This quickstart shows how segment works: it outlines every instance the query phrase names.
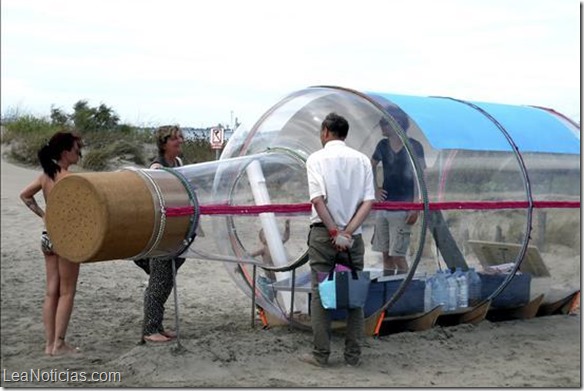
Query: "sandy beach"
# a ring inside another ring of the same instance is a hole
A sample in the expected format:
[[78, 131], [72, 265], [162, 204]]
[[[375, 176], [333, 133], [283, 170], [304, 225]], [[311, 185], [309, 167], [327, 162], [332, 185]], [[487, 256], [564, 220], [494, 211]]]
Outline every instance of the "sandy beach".
[[[142, 318], [143, 293], [147, 279], [146, 274], [132, 262], [120, 260], [81, 265], [76, 299], [67, 339], [84, 351], [80, 357], [48, 357], [43, 354], [44, 341], [42, 319], [42, 305], [44, 297], [44, 263], [39, 241], [42, 223], [19, 199], [19, 191], [41, 171], [10, 164], [3, 159], [1, 169], [1, 359], [2, 387], [197, 387], [201, 388], [250, 387], [257, 388], [328, 387], [416, 387], [581, 387], [581, 315], [556, 315], [520, 321], [492, 322], [484, 321], [477, 325], [464, 325], [364, 339], [363, 365], [358, 368], [347, 368], [342, 360], [343, 336], [335, 333], [330, 368], [323, 369], [312, 367], [297, 360], [298, 355], [311, 351], [311, 336], [309, 332], [280, 326], [265, 330], [261, 326], [251, 327], [251, 300], [232, 282], [222, 262], [188, 259], [178, 274], [180, 350], [175, 343], [154, 346], [139, 344]], [[175, 310], [171, 294], [165, 317], [167, 327], [174, 328]], [[112, 381], [102, 381], [109, 374]], [[40, 381], [33, 377], [40, 373]]]

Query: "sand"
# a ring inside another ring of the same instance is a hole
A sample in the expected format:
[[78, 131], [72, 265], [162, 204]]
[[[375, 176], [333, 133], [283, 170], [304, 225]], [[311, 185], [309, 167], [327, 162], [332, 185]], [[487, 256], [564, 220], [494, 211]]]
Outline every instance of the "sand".
[[[364, 339], [363, 365], [358, 368], [345, 367], [342, 359], [343, 337], [339, 333], [333, 336], [331, 367], [326, 369], [312, 367], [297, 360], [297, 356], [311, 350], [311, 333], [280, 326], [265, 330], [260, 327], [251, 328], [251, 302], [231, 280], [222, 263], [189, 259], [180, 270], [178, 277], [180, 347], [175, 343], [155, 346], [139, 344], [142, 318], [143, 293], [147, 275], [130, 261], [119, 260], [82, 265], [75, 304], [67, 339], [84, 350], [80, 357], [48, 357], [43, 354], [42, 308], [44, 287], [44, 261], [39, 244], [41, 221], [23, 205], [17, 194], [40, 171], [12, 165], [3, 159], [1, 169], [1, 350], [2, 387], [50, 386], [55, 387], [258, 387], [352, 387], [564, 387], [581, 388], [581, 315], [557, 315], [527, 320], [440, 327], [425, 332], [403, 333]], [[168, 302], [165, 325], [174, 329], [175, 312], [172, 295]], [[99, 381], [91, 376], [106, 378], [109, 372], [116, 381]]]

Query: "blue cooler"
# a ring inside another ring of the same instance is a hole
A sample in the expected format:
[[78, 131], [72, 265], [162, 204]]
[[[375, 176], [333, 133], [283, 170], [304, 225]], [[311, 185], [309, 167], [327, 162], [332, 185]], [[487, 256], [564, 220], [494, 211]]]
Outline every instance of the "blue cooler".
[[[515, 274], [505, 289], [501, 291], [499, 295], [494, 298], [491, 304], [492, 308], [514, 308], [523, 306], [530, 302], [530, 291], [531, 275], [527, 273], [523, 273], [521, 274]], [[488, 274], [478, 273], [481, 280], [481, 299], [485, 299], [502, 285], [503, 281], [507, 278], [508, 274]]]
[[[400, 316], [424, 312], [424, 300], [425, 280], [414, 279], [406, 286], [404, 291], [397, 301], [386, 311], [386, 316]], [[404, 279], [400, 279], [381, 281], [373, 280], [370, 285], [367, 300], [364, 309], [364, 316], [367, 318], [381, 308], [393, 295], [398, 289]], [[331, 313], [332, 320], [338, 320], [345, 319], [347, 315], [347, 310], [333, 310]]]

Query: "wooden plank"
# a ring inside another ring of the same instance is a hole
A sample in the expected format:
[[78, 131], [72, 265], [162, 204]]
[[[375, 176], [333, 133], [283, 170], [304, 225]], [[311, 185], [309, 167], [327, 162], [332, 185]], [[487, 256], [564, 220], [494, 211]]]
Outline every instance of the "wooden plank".
[[385, 335], [407, 331], [413, 332], [429, 330], [435, 325], [438, 318], [442, 313], [442, 306], [437, 306], [427, 312], [419, 314], [414, 314], [406, 316], [394, 317], [386, 317], [382, 323], [379, 331], [379, 335]]
[[[489, 267], [508, 263], [515, 262], [522, 245], [513, 243], [496, 242], [473, 240], [469, 240], [468, 243], [472, 248], [484, 269], [489, 269]], [[519, 268], [521, 272], [530, 274], [533, 278], [542, 277], [549, 277], [551, 276], [542, 258], [538, 248], [530, 245], [527, 249]]]
[[547, 316], [557, 314], [567, 314], [572, 301], [578, 293], [580, 291], [577, 291], [561, 299], [551, 303], [543, 303], [538, 310], [537, 316]]
[[439, 326], [452, 326], [464, 323], [477, 324], [483, 320], [484, 320], [490, 307], [491, 302], [492, 301], [488, 300], [483, 302], [476, 306], [458, 310], [454, 311], [447, 312], [440, 315], [436, 322]]
[[485, 319], [489, 309], [492, 301], [488, 300], [476, 306], [471, 310], [462, 315], [460, 323], [477, 324]]
[[503, 308], [491, 309], [487, 314], [486, 318], [491, 321], [499, 321], [517, 319], [530, 319], [535, 317], [543, 301], [544, 295], [545, 294], [541, 294], [527, 304], [523, 306], [514, 308]]

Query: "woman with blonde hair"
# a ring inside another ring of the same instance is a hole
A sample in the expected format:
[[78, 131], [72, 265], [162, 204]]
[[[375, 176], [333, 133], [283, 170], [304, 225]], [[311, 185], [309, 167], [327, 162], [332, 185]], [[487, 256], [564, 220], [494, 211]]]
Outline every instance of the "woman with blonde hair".
[[[157, 258], [140, 260], [136, 262], [149, 274], [149, 280], [144, 296], [144, 316], [142, 340], [155, 343], [166, 342], [170, 341], [176, 337], [176, 333], [171, 330], [164, 330], [163, 323], [164, 307], [173, 287], [173, 280], [172, 259], [161, 259]], [[183, 135], [179, 127], [172, 125], [158, 128], [156, 134], [156, 141], [159, 155], [150, 163], [150, 169], [158, 169], [164, 167], [171, 168], [181, 166], [182, 162], [179, 156], [182, 152], [181, 146], [184, 141]], [[174, 258], [176, 270], [184, 263], [185, 258]]]

